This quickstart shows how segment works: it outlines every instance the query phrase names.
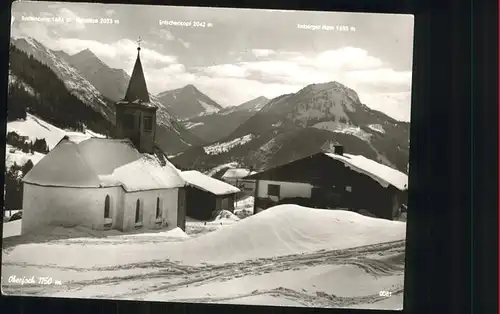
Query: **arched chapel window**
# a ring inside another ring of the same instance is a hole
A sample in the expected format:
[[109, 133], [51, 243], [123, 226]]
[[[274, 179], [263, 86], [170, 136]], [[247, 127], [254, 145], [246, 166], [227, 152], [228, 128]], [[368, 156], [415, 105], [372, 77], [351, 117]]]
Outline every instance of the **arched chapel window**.
[[141, 215], [141, 211], [140, 200], [138, 199], [137, 198], [136, 205], [135, 222], [137, 223], [141, 222], [142, 218]]
[[110, 218], [110, 196], [108, 195], [107, 194], [105, 198], [104, 211], [104, 218]]
[[161, 218], [161, 214], [160, 199], [161, 198], [157, 197], [156, 208], [156, 218]]

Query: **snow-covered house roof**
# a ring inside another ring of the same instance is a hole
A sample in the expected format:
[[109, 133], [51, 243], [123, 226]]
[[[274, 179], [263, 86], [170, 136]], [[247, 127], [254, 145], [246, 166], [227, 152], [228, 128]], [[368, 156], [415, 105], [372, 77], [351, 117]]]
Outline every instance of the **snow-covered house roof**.
[[[305, 158], [303, 159], [307, 159], [318, 156], [326, 156], [327, 160], [334, 160], [342, 163], [347, 167], [352, 170], [367, 176], [374, 180], [384, 187], [392, 186], [402, 191], [408, 190], [408, 176], [402, 172], [360, 155], [342, 154], [338, 154], [321, 152]], [[245, 177], [251, 179], [256, 179], [269, 178], [271, 173], [276, 169], [278, 169], [286, 165], [282, 165], [274, 168], [266, 170], [256, 174]]]
[[247, 170], [249, 169], [239, 168], [230, 168], [223, 174], [222, 179], [236, 179], [243, 178], [245, 177], [256, 173], [255, 171]]
[[181, 172], [181, 177], [185, 180], [187, 184], [216, 195], [224, 195], [237, 193], [241, 190], [229, 184], [213, 178], [206, 175], [198, 171], [192, 170], [190, 171], [185, 171]]
[[127, 192], [156, 189], [166, 189], [182, 187], [186, 184], [177, 169], [167, 161], [165, 165], [154, 155], [140, 154], [129, 140], [124, 140], [93, 138], [80, 141], [79, 139], [74, 141], [70, 138], [65, 138], [30, 170], [22, 180], [27, 183], [49, 186], [93, 188], [99, 187], [122, 186]]
[[402, 191], [407, 189], [408, 185], [408, 176], [404, 173], [392, 168], [360, 155], [343, 154], [343, 155], [328, 153], [323, 153], [327, 156], [333, 159], [343, 162], [348, 167], [355, 171], [362, 173], [371, 177], [385, 187], [391, 185]]

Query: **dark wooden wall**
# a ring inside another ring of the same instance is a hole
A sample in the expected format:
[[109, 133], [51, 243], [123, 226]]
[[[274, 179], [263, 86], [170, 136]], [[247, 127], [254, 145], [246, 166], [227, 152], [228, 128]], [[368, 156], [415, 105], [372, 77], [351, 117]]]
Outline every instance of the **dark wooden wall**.
[[216, 197], [215, 195], [201, 190], [193, 187], [186, 187], [186, 200], [187, 216], [195, 219], [202, 220], [208, 220], [212, 218], [213, 211], [217, 209], [216, 201]]
[[[392, 219], [392, 196], [401, 192], [392, 186], [386, 188], [370, 177], [346, 167], [343, 163], [322, 154], [317, 154], [309, 157], [262, 172], [251, 177], [264, 180], [307, 183], [317, 187], [323, 187], [339, 194], [340, 196], [338, 207], [345, 207], [354, 210], [364, 209], [381, 218]], [[316, 202], [325, 207], [324, 200], [311, 200], [313, 208]], [[352, 192], [346, 192], [346, 186], [352, 187]], [[262, 204], [261, 200], [255, 200], [260, 204]]]
[[180, 188], [178, 191], [178, 207], [177, 222], [177, 226], [183, 230], [184, 231], [185, 231], [186, 223], [186, 192], [185, 188]]
[[[236, 198], [236, 194], [228, 194], [230, 195], [225, 195], [217, 196], [217, 210], [227, 210], [233, 213], [234, 213], [234, 205]], [[223, 201], [224, 199], [228, 199], [227, 204], [227, 206], [223, 206], [224, 202]]]
[[[213, 217], [214, 211], [227, 210], [234, 213], [234, 205], [236, 194], [224, 195], [219, 196], [199, 189], [194, 187], [190, 187], [186, 187], [186, 200], [187, 216], [195, 219], [202, 220], [209, 220]], [[228, 206], [225, 208], [223, 208], [223, 199], [228, 198]]]

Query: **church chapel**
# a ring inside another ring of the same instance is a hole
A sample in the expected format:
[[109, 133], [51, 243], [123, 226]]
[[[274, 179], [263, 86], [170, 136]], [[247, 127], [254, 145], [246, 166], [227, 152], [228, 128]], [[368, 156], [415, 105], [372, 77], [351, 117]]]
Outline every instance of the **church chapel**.
[[156, 108], [150, 101], [140, 57], [140, 47], [138, 47], [137, 57], [125, 96], [122, 100], [116, 103], [116, 121], [117, 135], [115, 139], [99, 138], [65, 137], [23, 177], [23, 207], [22, 234], [35, 232], [40, 228], [51, 226], [73, 227], [79, 225], [98, 230], [115, 229], [126, 232], [137, 229], [185, 228], [185, 183], [178, 170], [168, 160], [163, 152], [155, 145], [156, 127]]

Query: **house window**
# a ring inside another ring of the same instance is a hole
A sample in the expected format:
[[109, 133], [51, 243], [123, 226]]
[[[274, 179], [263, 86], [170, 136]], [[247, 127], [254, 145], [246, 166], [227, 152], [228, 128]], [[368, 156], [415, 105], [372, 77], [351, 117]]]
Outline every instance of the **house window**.
[[160, 199], [158, 196], [156, 204], [156, 217], [157, 219], [161, 218], [161, 212]]
[[110, 211], [110, 196], [108, 195], [107, 194], [105, 198], [104, 211], [104, 218], [111, 218]]
[[268, 196], [275, 196], [279, 198], [280, 196], [280, 185], [270, 184], [268, 186], [268, 193], [267, 191]]
[[137, 199], [136, 204], [135, 219], [135, 223], [138, 224], [142, 222], [142, 215], [141, 204], [139, 199]]
[[134, 127], [134, 115], [130, 114], [124, 114], [123, 117], [123, 127], [129, 129], [133, 129]]
[[352, 192], [352, 186], [346, 186], [345, 189], [347, 192]]
[[145, 116], [144, 119], [144, 131], [147, 132], [152, 132], [153, 128], [153, 117], [149, 116]]

